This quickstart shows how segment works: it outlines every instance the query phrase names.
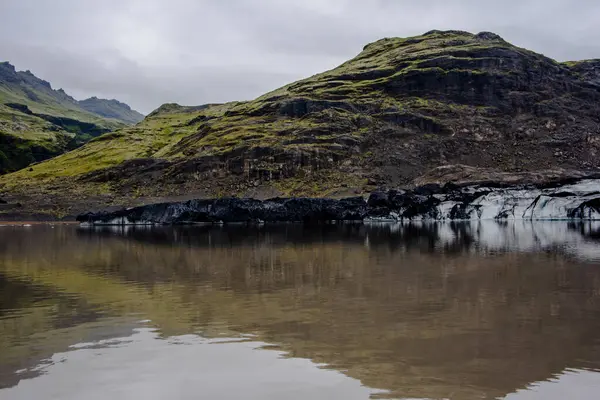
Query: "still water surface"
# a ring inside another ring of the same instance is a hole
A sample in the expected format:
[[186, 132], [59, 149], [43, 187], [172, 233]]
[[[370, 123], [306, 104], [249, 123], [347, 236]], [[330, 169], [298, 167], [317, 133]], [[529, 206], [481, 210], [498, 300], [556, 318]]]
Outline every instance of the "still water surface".
[[473, 224], [283, 226], [83, 229], [75, 226], [0, 226], [0, 399], [358, 399], [381, 398], [408, 399], [600, 399], [600, 225], [589, 224], [488, 222]]

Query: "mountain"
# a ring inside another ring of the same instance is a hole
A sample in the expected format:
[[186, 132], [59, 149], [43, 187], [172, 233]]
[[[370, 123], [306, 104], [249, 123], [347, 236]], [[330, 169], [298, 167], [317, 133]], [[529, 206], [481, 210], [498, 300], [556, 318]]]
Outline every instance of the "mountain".
[[282, 195], [339, 196], [366, 193], [379, 188], [407, 186], [432, 179], [437, 182], [481, 180], [489, 176], [544, 176], [545, 169], [562, 176], [562, 171], [597, 171], [600, 166], [600, 60], [562, 63], [513, 45], [490, 32], [432, 31], [417, 37], [383, 39], [367, 45], [359, 55], [334, 69], [288, 85], [250, 101], [200, 107], [186, 107], [170, 104], [160, 107], [138, 125], [98, 137], [81, 148], [33, 167], [33, 171], [23, 171], [0, 178], [0, 195], [35, 205], [36, 209], [61, 208], [65, 214], [95, 207], [130, 205], [166, 199], [235, 195], [263, 197]]
[[[92, 106], [99, 102], [98, 108], [110, 109], [115, 111], [112, 115], [108, 116], [98, 111], [88, 110], [89, 101], [79, 102], [67, 94], [62, 89], [54, 90], [49, 82], [39, 79], [29, 71], [16, 71], [15, 66], [3, 61], [0, 65], [0, 145], [0, 173], [17, 170], [37, 161], [41, 161], [75, 148], [92, 138], [136, 122], [131, 119], [137, 119], [137, 113], [124, 104], [115, 101], [103, 100], [91, 101]], [[102, 108], [102, 102], [107, 104]]]
[[92, 97], [91, 98], [84, 100], [78, 102], [78, 105], [85, 110], [105, 118], [115, 119], [130, 124], [136, 124], [144, 119], [144, 115], [132, 109], [126, 104], [113, 99], [109, 100]]
[[62, 89], [54, 90], [49, 82], [38, 78], [29, 71], [16, 71], [15, 67], [6, 61], [0, 64], [0, 103], [4, 104], [9, 103], [26, 105], [34, 113], [69, 118], [85, 122], [94, 123], [102, 127], [110, 128], [123, 127], [123, 122], [115, 119], [111, 120], [100, 115], [88, 111], [81, 107], [78, 101], [66, 93]]

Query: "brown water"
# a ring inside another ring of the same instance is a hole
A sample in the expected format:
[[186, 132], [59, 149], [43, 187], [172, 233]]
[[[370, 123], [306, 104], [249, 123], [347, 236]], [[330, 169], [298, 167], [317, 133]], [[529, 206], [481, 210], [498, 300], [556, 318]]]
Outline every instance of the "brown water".
[[489, 222], [480, 224], [402, 225], [335, 225], [309, 228], [301, 226], [83, 229], [75, 226], [0, 226], [0, 399], [356, 399], [381, 398], [420, 399], [600, 399], [600, 225], [570, 225], [562, 222], [501, 224]]

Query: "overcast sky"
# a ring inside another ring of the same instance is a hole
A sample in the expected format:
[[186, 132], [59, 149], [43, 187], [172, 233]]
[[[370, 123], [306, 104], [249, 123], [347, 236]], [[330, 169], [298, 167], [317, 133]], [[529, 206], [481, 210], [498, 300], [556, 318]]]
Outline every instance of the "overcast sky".
[[345, 0], [0, 0], [0, 60], [10, 61], [20, 70], [28, 70], [79, 99], [94, 95], [122, 100], [145, 114], [167, 101], [188, 105], [250, 99], [289, 82], [332, 68], [359, 53], [365, 44], [384, 37], [417, 35], [432, 29], [457, 29], [475, 32], [493, 31], [513, 43], [545, 54], [558, 60], [600, 58], [600, 0], [591, 0]]

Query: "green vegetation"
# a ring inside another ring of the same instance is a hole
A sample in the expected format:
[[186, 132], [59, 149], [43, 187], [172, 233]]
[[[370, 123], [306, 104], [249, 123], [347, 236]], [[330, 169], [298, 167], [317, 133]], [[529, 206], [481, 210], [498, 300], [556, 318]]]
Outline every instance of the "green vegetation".
[[0, 174], [20, 169], [36, 161], [41, 161], [49, 158], [75, 146], [76, 141], [76, 135], [60, 128], [38, 116], [24, 114], [8, 107], [0, 105], [0, 148], [2, 152], [0, 156]]
[[5, 157], [0, 164], [0, 173], [5, 173], [23, 168], [37, 161], [42, 161], [77, 147], [81, 145], [91, 137], [106, 132], [106, 128], [101, 128], [91, 123], [86, 123], [68, 118], [38, 114], [34, 114], [28, 109], [24, 112], [5, 105], [0, 105], [0, 143]]
[[23, 181], [48, 180], [53, 180], [57, 178], [72, 177], [117, 165], [126, 160], [139, 158], [152, 157], [158, 152], [165, 149], [171, 142], [176, 142], [180, 139], [194, 132], [194, 126], [186, 126], [196, 115], [190, 114], [174, 114], [160, 114], [146, 120], [136, 126], [109, 133], [93, 139], [84, 146], [75, 150], [33, 167], [31, 171], [22, 171], [11, 176], [20, 176]]

